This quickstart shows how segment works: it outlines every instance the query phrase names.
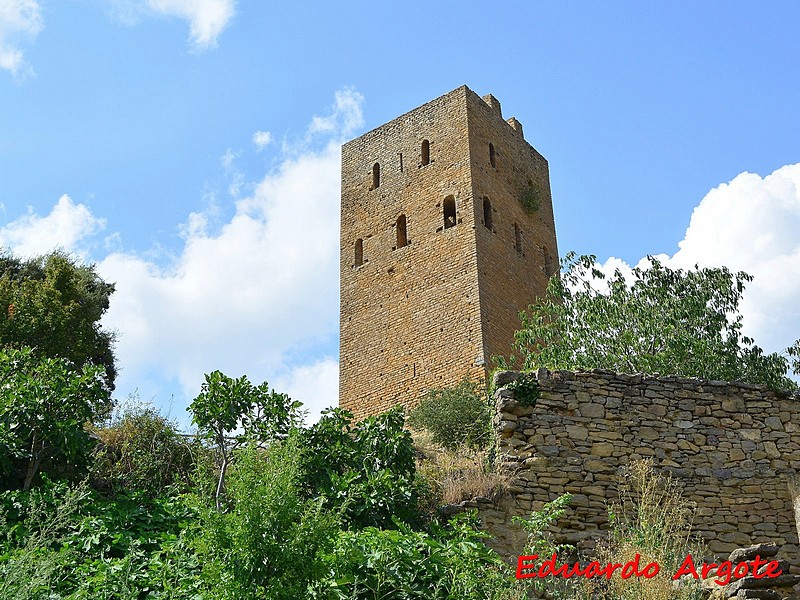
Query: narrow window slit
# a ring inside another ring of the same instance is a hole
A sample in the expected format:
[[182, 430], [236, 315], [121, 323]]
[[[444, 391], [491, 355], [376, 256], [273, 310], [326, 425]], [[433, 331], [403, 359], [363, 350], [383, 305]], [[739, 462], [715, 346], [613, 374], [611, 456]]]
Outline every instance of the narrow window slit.
[[487, 229], [492, 230], [493, 226], [492, 221], [492, 209], [490, 199], [487, 197], [483, 197], [483, 216], [484, 224]]
[[372, 189], [376, 189], [380, 187], [380, 165], [376, 162], [372, 168]]
[[363, 265], [363, 238], [358, 238], [355, 243], [355, 266], [358, 267]]
[[455, 200], [453, 196], [447, 196], [444, 200], [443, 205], [444, 227], [446, 229], [452, 227], [456, 224], [456, 207]]
[[396, 225], [396, 248], [400, 248], [404, 247], [408, 245], [406, 216], [402, 214], [397, 218]]

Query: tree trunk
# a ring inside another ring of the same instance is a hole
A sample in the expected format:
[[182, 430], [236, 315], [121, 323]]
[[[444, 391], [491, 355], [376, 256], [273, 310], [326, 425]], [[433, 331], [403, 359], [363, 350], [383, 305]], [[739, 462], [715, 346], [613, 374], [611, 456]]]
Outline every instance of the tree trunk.
[[41, 463], [45, 445], [42, 442], [38, 451], [35, 450], [37, 443], [35, 435], [31, 445], [31, 454], [23, 486], [23, 491], [28, 491]]

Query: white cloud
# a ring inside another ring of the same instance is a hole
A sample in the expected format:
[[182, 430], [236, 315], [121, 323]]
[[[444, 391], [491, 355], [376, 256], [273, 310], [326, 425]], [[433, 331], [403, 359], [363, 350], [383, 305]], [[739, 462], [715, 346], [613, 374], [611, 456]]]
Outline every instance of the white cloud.
[[147, 0], [148, 7], [159, 13], [184, 19], [190, 24], [190, 41], [195, 50], [203, 50], [217, 45], [218, 37], [230, 22], [235, 12], [235, 0]]
[[36, 36], [43, 26], [40, 6], [36, 0], [1, 0], [0, 5], [0, 68], [8, 70], [16, 77], [23, 77], [33, 72], [30, 66], [25, 62], [23, 53], [18, 46], [18, 39], [23, 38], [29, 39]]
[[[335, 341], [338, 328], [338, 312], [340, 133], [346, 125], [329, 128], [330, 142], [322, 149], [295, 153], [253, 187], [253, 194], [235, 203], [235, 215], [215, 233], [209, 233], [207, 213], [191, 213], [180, 230], [186, 244], [173, 265], [165, 268], [141, 257], [122, 253], [110, 254], [97, 267], [104, 278], [117, 284], [105, 325], [120, 331], [117, 353], [122, 370], [118, 384], [121, 394], [136, 388], [145, 389], [138, 381], [145, 377], [176, 378], [182, 388], [184, 404], [197, 393], [204, 374], [217, 368], [234, 377], [245, 373], [254, 383], [268, 379], [273, 387], [305, 403], [314, 416], [326, 405], [338, 402], [338, 377]], [[360, 112], [360, 105], [336, 106], [332, 123], [346, 124], [354, 121], [345, 111]], [[223, 169], [232, 168], [235, 155], [231, 150], [222, 157]]]
[[216, 236], [206, 234], [203, 217], [193, 213], [184, 229], [185, 247], [175, 266], [165, 270], [141, 258], [125, 254], [111, 254], [97, 266], [102, 276], [118, 285], [105, 323], [121, 332], [117, 353], [123, 369], [121, 379], [154, 370], [164, 377], [177, 377], [188, 399], [198, 392], [203, 373], [219, 368], [230, 375], [247, 374], [256, 382], [285, 371], [286, 355], [336, 336], [338, 301], [339, 145], [332, 145], [320, 153], [311, 153], [284, 163], [277, 172], [264, 177], [251, 197], [237, 203], [235, 215]]
[[784, 166], [766, 177], [744, 172], [728, 183], [711, 190], [695, 209], [683, 240], [679, 244], [680, 250], [670, 259], [673, 265], [686, 268], [696, 263], [702, 267], [723, 264], [736, 271], [745, 271], [755, 278], [747, 287], [742, 305], [745, 329], [764, 349], [777, 350], [784, 348], [800, 336], [800, 164]]
[[28, 213], [0, 228], [0, 246], [13, 248], [16, 254], [27, 257], [44, 254], [58, 248], [80, 256], [86, 256], [88, 239], [105, 227], [105, 220], [94, 217], [88, 207], [82, 204], [75, 204], [69, 196], [62, 195], [49, 214], [41, 218], [29, 208]]
[[281, 377], [270, 383], [271, 387], [279, 391], [286, 393], [293, 399], [304, 399], [304, 409], [308, 411], [307, 422], [312, 423], [318, 421], [321, 411], [325, 408], [338, 405], [338, 380], [339, 376], [338, 361], [331, 359], [325, 359], [310, 365], [300, 366], [287, 375]]
[[[755, 339], [756, 343], [767, 351], [782, 351], [800, 336], [800, 164], [785, 166], [763, 178], [756, 174], [744, 173], [710, 191], [695, 208], [683, 240], [678, 243], [679, 251], [672, 256], [658, 255], [659, 259], [672, 268], [712, 267], [725, 266], [734, 271], [745, 271], [755, 278], [747, 285], [740, 308], [743, 318], [744, 333]], [[619, 266], [624, 273], [627, 265], [618, 259], [612, 257], [602, 267], [608, 274]], [[644, 266], [644, 258], [638, 266]]]
[[270, 131], [256, 131], [252, 137], [252, 142], [256, 147], [259, 152], [266, 147], [271, 142], [272, 138]]
[[309, 129], [309, 134], [334, 134], [344, 136], [349, 136], [364, 123], [362, 108], [364, 101], [364, 96], [351, 88], [346, 88], [335, 92], [335, 102], [331, 114], [323, 117], [314, 116]]

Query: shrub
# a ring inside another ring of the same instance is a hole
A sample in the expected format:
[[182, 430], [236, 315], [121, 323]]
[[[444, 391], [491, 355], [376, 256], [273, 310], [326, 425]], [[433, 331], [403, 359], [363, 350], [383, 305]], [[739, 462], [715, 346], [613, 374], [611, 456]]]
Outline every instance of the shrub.
[[193, 454], [204, 451], [199, 443], [189, 441], [178, 433], [176, 424], [161, 416], [154, 407], [139, 405], [130, 405], [106, 427], [95, 427], [94, 432], [100, 441], [94, 452], [94, 460], [91, 472], [93, 483], [98, 489], [115, 493], [138, 491], [152, 498], [160, 495], [175, 487], [188, 485], [194, 463]]
[[426, 429], [433, 435], [433, 442], [453, 451], [461, 447], [482, 448], [488, 447], [491, 437], [491, 424], [492, 414], [488, 401], [480, 388], [475, 382], [466, 378], [455, 386], [430, 390], [415, 409], [411, 411], [408, 420], [410, 427]]
[[331, 513], [324, 511], [320, 501], [303, 499], [300, 494], [300, 482], [303, 451], [293, 435], [287, 441], [275, 442], [267, 451], [251, 446], [239, 451], [230, 473], [227, 490], [228, 512], [222, 513], [208, 505], [203, 512], [196, 546], [203, 563], [203, 577], [211, 597], [221, 600], [290, 600], [307, 597], [307, 589], [315, 581], [322, 580], [325, 573], [323, 555], [331, 551], [338, 531], [338, 519]]
[[332, 576], [323, 587], [337, 599], [356, 599], [399, 598], [433, 600], [523, 600], [526, 596], [498, 555], [484, 544], [482, 539], [488, 536], [476, 529], [475, 514], [463, 514], [452, 519], [446, 529], [433, 524], [430, 533], [413, 531], [401, 524], [397, 530], [382, 530], [370, 527], [359, 531], [342, 532], [337, 543], [331, 567]]
[[109, 391], [104, 382], [101, 368], [89, 365], [77, 367], [64, 358], [38, 358], [29, 347], [20, 350], [0, 349], [0, 380], [3, 384], [0, 388], [0, 489], [20, 487], [29, 489], [40, 471], [53, 476], [75, 475], [85, 470], [90, 453], [92, 442], [84, 426], [103, 412], [108, 405]]
[[369, 526], [394, 527], [394, 520], [417, 524], [421, 521], [417, 503], [418, 495], [413, 443], [409, 432], [404, 429], [403, 410], [399, 407], [353, 424], [351, 413], [337, 408], [326, 411], [317, 423], [302, 432], [301, 437], [304, 450], [303, 483], [305, 497], [321, 497], [326, 507], [341, 513], [347, 526], [364, 527]]

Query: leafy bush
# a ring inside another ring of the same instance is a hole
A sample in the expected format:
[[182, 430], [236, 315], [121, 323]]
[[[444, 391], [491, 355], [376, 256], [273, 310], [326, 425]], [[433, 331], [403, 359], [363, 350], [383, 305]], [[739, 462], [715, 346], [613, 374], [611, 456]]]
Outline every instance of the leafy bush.
[[211, 507], [206, 508], [199, 524], [199, 535], [196, 546], [203, 563], [203, 580], [213, 598], [221, 600], [263, 599], [274, 600], [292, 600], [306, 597], [306, 591], [313, 582], [324, 580], [325, 570], [323, 554], [331, 551], [338, 529], [338, 520], [334, 514], [325, 512], [319, 500], [304, 500], [300, 495], [300, 481], [303, 450], [292, 435], [287, 441], [273, 444], [267, 451], [251, 447], [241, 450], [229, 477], [228, 488], [229, 511], [222, 513]]
[[153, 406], [132, 405], [125, 408], [121, 414], [104, 427], [96, 427], [92, 430], [101, 442], [95, 447], [91, 472], [93, 483], [98, 489], [117, 493], [138, 491], [152, 498], [163, 494], [174, 488], [187, 486], [195, 463], [193, 455], [204, 450], [199, 443], [188, 440], [178, 433], [176, 424], [162, 417]]
[[356, 527], [376, 526], [392, 528], [395, 518], [407, 523], [419, 523], [420, 517], [417, 506], [417, 491], [413, 443], [410, 435], [404, 428], [404, 415], [400, 408], [353, 423], [351, 413], [337, 408], [325, 412], [317, 423], [302, 432], [302, 444], [304, 449], [303, 482], [306, 497], [321, 497], [326, 507], [343, 513], [346, 524]]
[[487, 399], [477, 384], [466, 378], [455, 386], [430, 390], [415, 409], [409, 415], [409, 425], [415, 428], [422, 428], [431, 432], [435, 443], [454, 451], [460, 447], [483, 448], [489, 445], [491, 437], [491, 425], [492, 413]]
[[83, 484], [71, 487], [64, 482], [51, 482], [45, 478], [42, 485], [30, 491], [8, 491], [0, 495], [0, 598], [69, 598], [73, 600], [116, 599], [146, 597], [180, 600], [195, 599], [200, 588], [199, 561], [186, 543], [184, 530], [195, 517], [192, 510], [176, 499], [145, 500], [140, 496], [105, 500], [96, 496]]
[[524, 599], [525, 595], [499, 556], [484, 544], [482, 539], [488, 536], [477, 530], [473, 514], [463, 514], [452, 519], [446, 529], [432, 524], [431, 533], [413, 531], [400, 523], [397, 530], [383, 530], [372, 528], [342, 533], [338, 540], [331, 570], [336, 577], [327, 583], [337, 599], [417, 598], [428, 600], [457, 599], [461, 600]]

